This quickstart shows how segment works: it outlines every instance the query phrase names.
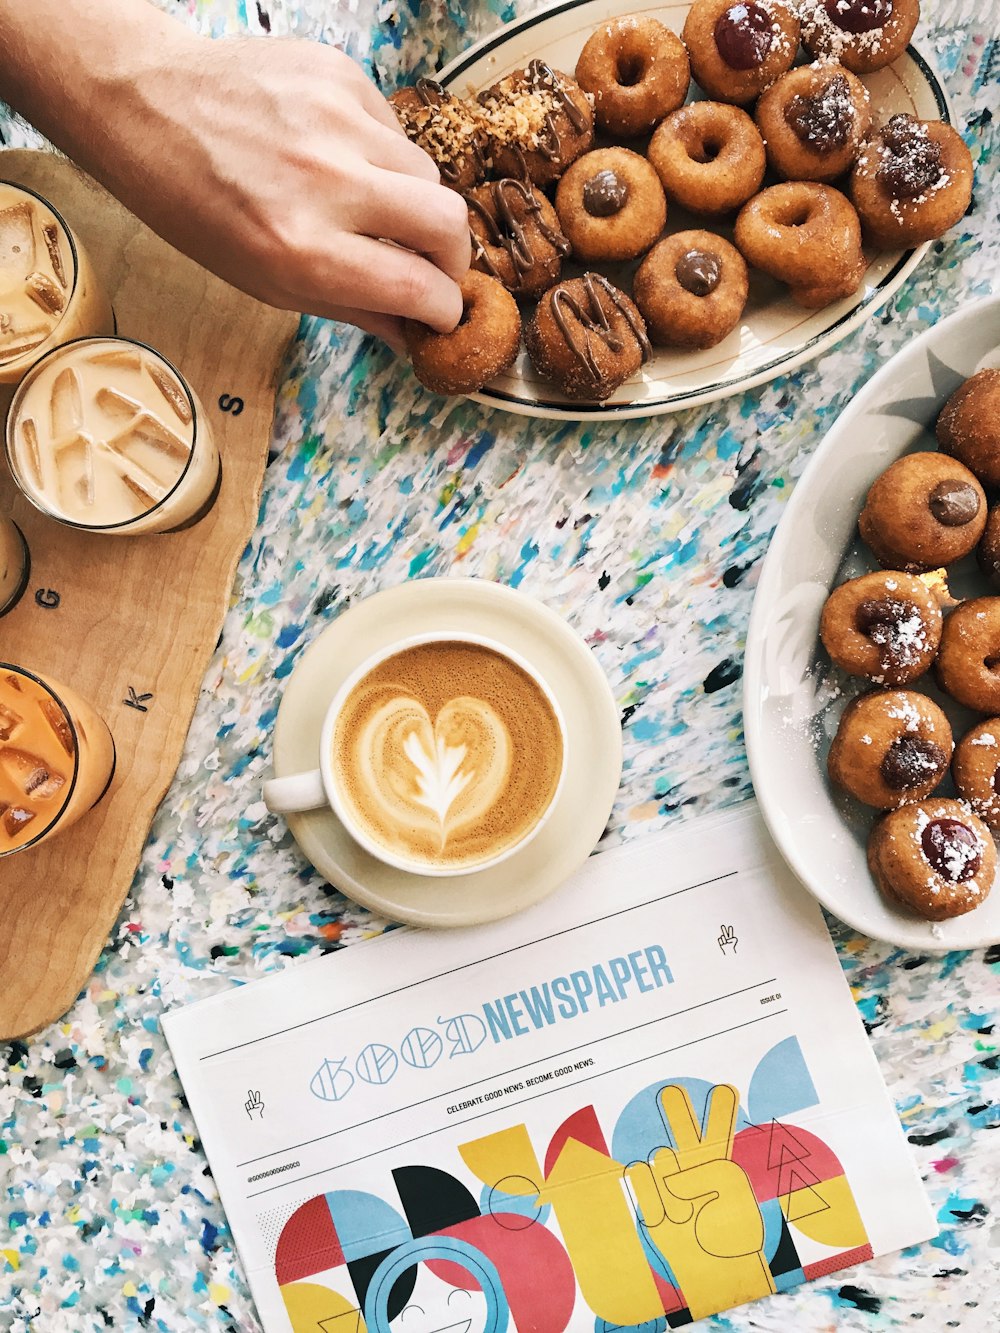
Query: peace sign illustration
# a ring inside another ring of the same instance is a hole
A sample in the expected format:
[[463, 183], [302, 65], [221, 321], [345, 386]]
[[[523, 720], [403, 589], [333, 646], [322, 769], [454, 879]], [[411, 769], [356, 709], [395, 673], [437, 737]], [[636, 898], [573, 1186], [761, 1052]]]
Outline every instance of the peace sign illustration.
[[659, 1147], [646, 1162], [631, 1163], [625, 1175], [639, 1214], [640, 1225], [652, 1246], [664, 1257], [678, 1283], [694, 1320], [771, 1293], [776, 1289], [763, 1253], [765, 1229], [763, 1219], [747, 1174], [731, 1157], [739, 1106], [738, 1091], [730, 1084], [715, 1085], [708, 1097], [703, 1125], [699, 1124], [688, 1090], [675, 1084], [660, 1089], [659, 1109], [672, 1146]]
[[737, 950], [738, 938], [735, 934], [732, 926], [723, 925], [717, 941], [721, 950], [725, 955], [727, 947], [731, 946], [734, 956]]

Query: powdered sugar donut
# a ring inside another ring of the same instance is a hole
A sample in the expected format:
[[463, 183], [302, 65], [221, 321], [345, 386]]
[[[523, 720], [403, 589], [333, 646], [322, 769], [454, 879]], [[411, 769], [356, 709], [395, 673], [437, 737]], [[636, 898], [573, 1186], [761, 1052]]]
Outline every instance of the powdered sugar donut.
[[890, 900], [903, 903], [925, 919], [942, 920], [967, 913], [982, 904], [990, 892], [996, 871], [997, 851], [987, 827], [962, 801], [933, 798], [889, 812], [875, 824], [868, 842], [868, 864], [877, 885]]

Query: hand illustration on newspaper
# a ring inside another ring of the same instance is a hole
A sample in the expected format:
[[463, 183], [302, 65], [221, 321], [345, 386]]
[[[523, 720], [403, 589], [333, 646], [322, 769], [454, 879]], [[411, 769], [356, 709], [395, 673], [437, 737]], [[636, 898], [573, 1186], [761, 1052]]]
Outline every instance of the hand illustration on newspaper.
[[662, 1118], [676, 1148], [658, 1148], [649, 1162], [632, 1163], [625, 1174], [638, 1209], [640, 1223], [654, 1248], [665, 1258], [686, 1297], [693, 1320], [773, 1292], [775, 1287], [763, 1253], [764, 1223], [750, 1182], [744, 1170], [731, 1159], [739, 1102], [737, 1088], [721, 1083], [709, 1093], [703, 1129], [699, 1124], [688, 1091], [677, 1084], [662, 1088], [659, 1099]]

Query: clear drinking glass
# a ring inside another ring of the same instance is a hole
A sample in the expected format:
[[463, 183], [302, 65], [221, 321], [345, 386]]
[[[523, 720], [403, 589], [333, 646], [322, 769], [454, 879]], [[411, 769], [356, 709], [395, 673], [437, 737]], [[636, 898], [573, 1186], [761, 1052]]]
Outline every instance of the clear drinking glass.
[[0, 857], [29, 849], [71, 826], [100, 800], [111, 783], [115, 765], [115, 747], [109, 728], [91, 705], [71, 688], [11, 663], [0, 662]]
[[49, 351], [24, 377], [8, 410], [6, 433], [7, 458], [17, 484], [35, 506], [54, 519], [77, 528], [115, 535], [137, 535], [168, 532], [192, 525], [212, 508], [221, 483], [221, 461], [204, 409], [180, 372], [157, 351], [135, 340], [117, 337], [80, 339]]
[[0, 617], [11, 611], [20, 599], [27, 585], [30, 572], [30, 557], [27, 543], [21, 531], [11, 518], [0, 516]]

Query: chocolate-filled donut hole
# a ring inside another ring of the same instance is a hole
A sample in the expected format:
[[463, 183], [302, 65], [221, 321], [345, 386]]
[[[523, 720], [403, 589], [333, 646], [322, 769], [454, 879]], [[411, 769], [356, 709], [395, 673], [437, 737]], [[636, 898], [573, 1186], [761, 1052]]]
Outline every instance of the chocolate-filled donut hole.
[[917, 736], [904, 735], [892, 741], [880, 765], [880, 773], [887, 786], [894, 791], [906, 791], [922, 786], [934, 772], [942, 775], [948, 766], [949, 758], [941, 748], [933, 742]]

